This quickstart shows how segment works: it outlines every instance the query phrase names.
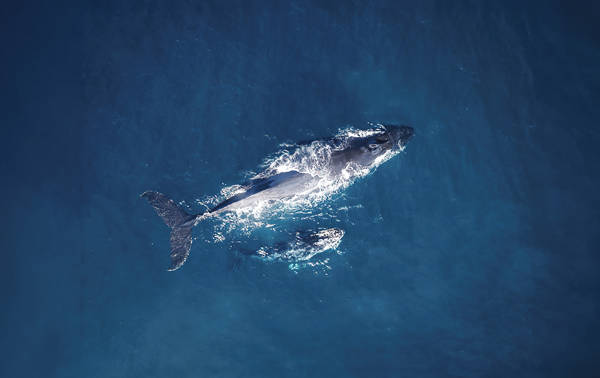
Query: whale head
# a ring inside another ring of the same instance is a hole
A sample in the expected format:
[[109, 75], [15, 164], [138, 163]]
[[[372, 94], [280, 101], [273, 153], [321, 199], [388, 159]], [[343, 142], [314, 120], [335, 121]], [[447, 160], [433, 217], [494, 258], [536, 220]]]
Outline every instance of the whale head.
[[395, 148], [402, 148], [406, 145], [408, 141], [414, 134], [414, 130], [412, 127], [403, 125], [402, 126], [388, 125], [384, 125], [385, 133], [389, 138]]
[[332, 154], [332, 165], [338, 169], [346, 167], [349, 161], [365, 167], [371, 166], [379, 157], [384, 155], [389, 151], [397, 151], [403, 149], [414, 133], [414, 128], [407, 126], [385, 125], [380, 124], [373, 134], [366, 137], [360, 137], [352, 139], [350, 143], [344, 149], [336, 151]]
[[369, 150], [376, 154], [380, 154], [390, 150], [396, 150], [405, 147], [408, 141], [414, 134], [414, 129], [408, 126], [382, 125], [381, 132], [370, 137], [367, 141]]

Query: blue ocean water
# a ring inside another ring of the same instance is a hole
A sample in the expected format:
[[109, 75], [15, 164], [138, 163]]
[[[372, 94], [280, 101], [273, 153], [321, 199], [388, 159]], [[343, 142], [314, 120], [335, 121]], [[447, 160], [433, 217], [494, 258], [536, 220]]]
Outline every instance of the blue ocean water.
[[[2, 16], [2, 197], [2, 242], [0, 376], [11, 377], [596, 377], [600, 369], [600, 202], [599, 198], [600, 36], [596, 20], [600, 10], [595, 3], [431, 1], [301, 1], [281, 2], [221, 1], [179, 2], [132, 1], [128, 2], [27, 2], [5, 9]], [[243, 180], [282, 144], [331, 135], [346, 127], [367, 128], [372, 121], [411, 125], [417, 131], [406, 150], [319, 207], [327, 216], [308, 219], [311, 227], [339, 227], [346, 232], [337, 250], [315, 256], [313, 265], [293, 270], [288, 262], [254, 259], [236, 250], [232, 233], [215, 239], [213, 224], [198, 225], [189, 261], [177, 272], [168, 272], [168, 230], [139, 194], [148, 189], [158, 190], [198, 211], [199, 201]]]

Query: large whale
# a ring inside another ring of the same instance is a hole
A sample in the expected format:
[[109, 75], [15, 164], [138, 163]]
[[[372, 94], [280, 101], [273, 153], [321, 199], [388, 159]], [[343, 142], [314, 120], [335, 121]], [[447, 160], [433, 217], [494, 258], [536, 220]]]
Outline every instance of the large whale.
[[204, 212], [199, 214], [190, 214], [165, 195], [154, 191], [147, 191], [140, 195], [148, 201], [171, 230], [170, 240], [171, 254], [171, 264], [168, 270], [173, 271], [181, 267], [185, 262], [190, 252], [192, 241], [191, 230], [202, 220], [222, 213], [246, 209], [266, 204], [273, 205], [291, 198], [306, 197], [319, 190], [325, 176], [329, 180], [357, 176], [369, 171], [395, 152], [402, 150], [415, 131], [410, 126], [378, 125], [376, 128], [353, 133], [342, 138], [339, 136], [331, 138], [302, 143], [296, 146], [309, 145], [321, 146], [321, 150], [326, 152], [317, 170], [307, 169], [301, 171], [280, 165], [277, 170], [265, 170], [246, 183], [233, 195]]

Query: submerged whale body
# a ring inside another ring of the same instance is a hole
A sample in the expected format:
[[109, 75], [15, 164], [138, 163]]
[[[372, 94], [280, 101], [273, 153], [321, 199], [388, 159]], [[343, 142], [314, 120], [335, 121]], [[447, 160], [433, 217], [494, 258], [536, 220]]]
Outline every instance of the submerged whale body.
[[[415, 131], [407, 126], [379, 125], [375, 128], [366, 130], [351, 130], [332, 138], [302, 143], [295, 146], [296, 150], [292, 154], [286, 153], [264, 170], [238, 189], [235, 193], [202, 214], [189, 214], [164, 194], [153, 191], [146, 191], [141, 196], [149, 202], [167, 225], [172, 229], [170, 238], [171, 254], [171, 264], [168, 270], [172, 271], [181, 267], [185, 262], [189, 254], [192, 242], [191, 231], [201, 220], [227, 212], [243, 211], [260, 207], [269, 206], [299, 198], [324, 198], [330, 193], [350, 184], [354, 178], [366, 175], [379, 165], [404, 148]], [[319, 156], [311, 161], [310, 156]], [[301, 160], [302, 164], [294, 163]]]
[[239, 250], [242, 254], [258, 257], [267, 260], [272, 260], [276, 259], [286, 261], [295, 262], [308, 260], [316, 255], [329, 250], [336, 249], [339, 245], [345, 233], [344, 230], [337, 228], [328, 228], [315, 231], [309, 230], [297, 231], [291, 241], [281, 242], [273, 244], [272, 246], [262, 247], [257, 250]]

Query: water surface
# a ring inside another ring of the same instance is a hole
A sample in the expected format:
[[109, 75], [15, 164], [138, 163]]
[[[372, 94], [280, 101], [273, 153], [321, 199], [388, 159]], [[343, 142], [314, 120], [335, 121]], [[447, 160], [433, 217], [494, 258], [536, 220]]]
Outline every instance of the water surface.
[[[306, 376], [379, 377], [508, 377], [594, 377], [599, 370], [600, 202], [598, 198], [600, 53], [596, 16], [599, 7], [552, 2], [511, 2], [487, 4], [468, 2], [272, 2], [222, 1], [163, 5], [154, 2], [46, 4], [22, 4], [4, 13], [2, 86], [3, 254], [0, 375], [4, 376], [87, 377], [302, 377]], [[229, 231], [226, 223], [199, 225], [189, 260], [178, 272], [168, 272], [168, 230], [138, 194], [149, 189], [160, 190], [193, 209], [225, 188], [244, 181], [284, 144], [327, 136], [349, 127], [367, 128], [370, 122], [409, 124], [417, 131], [405, 151], [297, 219], [280, 218], [281, 233]], [[337, 249], [317, 254], [304, 266], [246, 256], [243, 249], [275, 244], [302, 230], [337, 227], [346, 231]]]

